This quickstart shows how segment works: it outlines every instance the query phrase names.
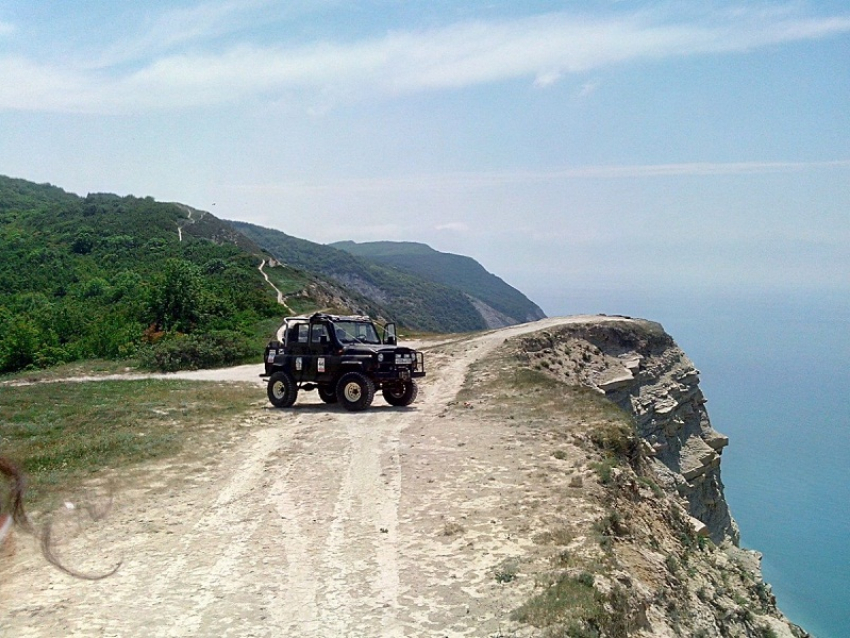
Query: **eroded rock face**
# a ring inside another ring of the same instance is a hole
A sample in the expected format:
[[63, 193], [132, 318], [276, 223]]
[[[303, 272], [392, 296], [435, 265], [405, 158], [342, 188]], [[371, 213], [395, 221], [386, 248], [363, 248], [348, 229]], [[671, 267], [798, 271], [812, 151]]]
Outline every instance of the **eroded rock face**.
[[520, 346], [531, 366], [545, 371], [571, 384], [594, 388], [634, 417], [638, 432], [646, 442], [646, 452], [650, 455], [661, 485], [667, 489], [677, 491], [687, 502], [690, 515], [705, 525], [712, 540], [718, 544], [724, 541], [739, 542], [739, 530], [729, 511], [720, 474], [720, 456], [729, 439], [712, 428], [705, 405], [706, 401], [699, 387], [699, 371], [658, 323], [624, 317], [623, 320], [565, 325], [524, 338]]

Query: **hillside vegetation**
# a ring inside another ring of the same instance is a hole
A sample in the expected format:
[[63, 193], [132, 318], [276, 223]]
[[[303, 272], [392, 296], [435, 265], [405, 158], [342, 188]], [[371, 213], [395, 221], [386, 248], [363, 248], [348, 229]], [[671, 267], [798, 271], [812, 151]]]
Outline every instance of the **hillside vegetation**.
[[383, 306], [393, 319], [408, 327], [425, 331], [457, 332], [478, 330], [489, 326], [462, 290], [422, 276], [355, 256], [346, 251], [293, 237], [282, 232], [239, 221], [231, 221], [232, 226], [287, 265], [319, 273]]
[[[0, 374], [90, 359], [129, 359], [151, 369], [170, 370], [233, 364], [259, 357], [264, 341], [276, 332], [281, 316], [318, 310], [364, 314], [396, 322], [408, 329], [439, 332], [462, 332], [526, 321], [543, 315], [534, 304], [469, 258], [442, 254], [417, 244], [408, 267], [391, 264], [392, 251], [386, 249], [378, 261], [242, 222], [228, 222], [184, 204], [159, 202], [151, 198], [95, 193], [82, 197], [53, 186], [0, 175]], [[458, 285], [449, 285], [449, 272], [455, 272]], [[477, 299], [468, 291], [478, 289]]]
[[[260, 347], [257, 339], [268, 336], [281, 312], [274, 292], [259, 272], [260, 256], [232, 243], [221, 243], [197, 234], [202, 230], [234, 233], [229, 226], [209, 220], [202, 225], [197, 210], [194, 220], [188, 208], [149, 199], [95, 193], [82, 198], [56, 187], [0, 176], [0, 373], [90, 358], [120, 358], [140, 356], [156, 368], [187, 367], [232, 363], [256, 354]], [[274, 274], [279, 288], [302, 289], [309, 279], [301, 273], [280, 270]]]
[[386, 241], [357, 243], [350, 240], [330, 244], [334, 247], [379, 264], [394, 268], [400, 271], [458, 289], [502, 315], [504, 324], [519, 323], [545, 318], [543, 311], [522, 293], [488, 271], [479, 263], [470, 257], [437, 251], [425, 244], [412, 242], [394, 242]]

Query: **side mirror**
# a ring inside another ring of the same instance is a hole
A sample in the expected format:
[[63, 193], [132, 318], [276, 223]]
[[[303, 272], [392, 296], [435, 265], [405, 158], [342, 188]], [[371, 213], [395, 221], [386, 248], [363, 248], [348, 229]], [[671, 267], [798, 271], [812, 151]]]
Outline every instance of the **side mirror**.
[[389, 345], [396, 345], [397, 343], [396, 327], [395, 323], [388, 323], [384, 328], [384, 332], [382, 340], [384, 344]]

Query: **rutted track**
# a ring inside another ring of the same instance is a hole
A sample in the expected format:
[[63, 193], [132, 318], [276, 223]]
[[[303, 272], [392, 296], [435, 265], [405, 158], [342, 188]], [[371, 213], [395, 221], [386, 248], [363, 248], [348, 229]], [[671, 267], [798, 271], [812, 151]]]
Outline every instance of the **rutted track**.
[[[508, 612], [529, 592], [532, 582], [504, 588], [492, 576], [498, 562], [524, 552], [532, 543], [530, 536], [515, 532], [523, 522], [518, 509], [530, 490], [528, 452], [517, 453], [517, 436], [469, 418], [443, 418], [470, 364], [510, 337], [574, 319], [550, 319], [480, 335], [452, 346], [452, 354], [431, 354], [419, 402], [407, 409], [392, 408], [378, 399], [369, 411], [353, 413], [321, 403], [315, 393], [303, 393], [292, 409], [274, 410], [260, 402], [215, 448], [221, 454], [192, 454], [133, 470], [131, 477], [122, 477], [110, 517], [97, 526], [78, 531], [66, 525], [68, 544], [59, 548], [67, 561], [77, 565], [124, 559], [118, 574], [99, 582], [79, 582], [53, 570], [20, 536], [17, 554], [4, 562], [0, 586], [0, 624], [10, 636], [424, 636], [491, 636], [506, 627]], [[244, 370], [246, 380], [257, 381], [257, 368]], [[453, 534], [450, 524], [457, 522], [462, 533]]]

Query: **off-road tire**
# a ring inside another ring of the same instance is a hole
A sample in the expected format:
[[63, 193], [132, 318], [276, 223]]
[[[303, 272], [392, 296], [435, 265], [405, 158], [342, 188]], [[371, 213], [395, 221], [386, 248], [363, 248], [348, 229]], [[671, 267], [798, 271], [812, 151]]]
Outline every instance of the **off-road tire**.
[[368, 377], [358, 372], [350, 372], [343, 375], [337, 384], [336, 393], [338, 401], [346, 409], [350, 411], [359, 411], [364, 410], [370, 406], [374, 398], [375, 390], [375, 386], [372, 380]]
[[317, 390], [320, 397], [323, 402], [327, 404], [334, 404], [338, 402], [338, 400], [335, 388], [328, 386], [318, 386]]
[[272, 374], [269, 379], [267, 389], [268, 398], [273, 405], [278, 408], [284, 408], [291, 407], [297, 398], [298, 388], [294, 379], [288, 372], [278, 371]]
[[382, 389], [383, 397], [390, 405], [403, 407], [407, 406], [414, 402], [418, 394], [418, 386], [415, 381], [411, 380], [391, 385], [385, 385]]

